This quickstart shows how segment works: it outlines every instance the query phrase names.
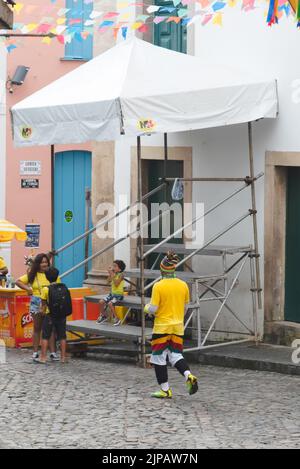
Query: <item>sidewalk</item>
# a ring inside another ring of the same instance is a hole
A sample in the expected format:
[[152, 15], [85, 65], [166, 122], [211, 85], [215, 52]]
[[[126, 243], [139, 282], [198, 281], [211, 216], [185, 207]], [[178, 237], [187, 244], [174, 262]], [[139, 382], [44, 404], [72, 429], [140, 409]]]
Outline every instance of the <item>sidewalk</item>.
[[[288, 347], [263, 344], [256, 345], [252, 344], [243, 344], [231, 345], [199, 352], [198, 354], [193, 353], [193, 359], [202, 364], [234, 368], [274, 372], [292, 375], [300, 375], [300, 363], [297, 365], [292, 362], [292, 355], [295, 349]], [[300, 352], [298, 356], [300, 359]]]

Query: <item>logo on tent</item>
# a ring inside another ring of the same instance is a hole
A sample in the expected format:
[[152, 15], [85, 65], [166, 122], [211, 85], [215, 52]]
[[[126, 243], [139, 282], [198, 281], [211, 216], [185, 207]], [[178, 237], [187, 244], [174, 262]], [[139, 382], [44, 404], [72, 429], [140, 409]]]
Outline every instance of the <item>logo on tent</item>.
[[27, 126], [22, 126], [21, 129], [21, 134], [24, 139], [27, 139], [31, 137], [33, 131], [31, 127]]
[[143, 118], [139, 120], [137, 124], [138, 129], [144, 132], [150, 132], [154, 131], [156, 127], [156, 123], [151, 119], [147, 118]]

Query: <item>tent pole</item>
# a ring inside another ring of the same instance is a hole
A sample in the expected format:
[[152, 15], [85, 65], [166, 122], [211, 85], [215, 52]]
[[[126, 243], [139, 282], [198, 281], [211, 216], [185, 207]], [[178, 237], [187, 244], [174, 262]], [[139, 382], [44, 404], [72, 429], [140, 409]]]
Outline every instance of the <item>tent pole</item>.
[[144, 247], [143, 232], [143, 223], [142, 194], [142, 170], [141, 147], [141, 138], [139, 135], [137, 138], [137, 148], [138, 170], [138, 191], [139, 213], [139, 257], [140, 279], [141, 310], [141, 326], [142, 330], [141, 339], [141, 355], [142, 365], [145, 369], [146, 365], [145, 340], [145, 316], [144, 311], [145, 301], [144, 264], [145, 262], [143, 256]]
[[[51, 145], [51, 239], [51, 251], [53, 252], [55, 248], [55, 239], [54, 220], [55, 215], [54, 210], [54, 187], [55, 167], [55, 150], [54, 145]], [[55, 259], [54, 255], [52, 261], [54, 265]]]
[[[261, 309], [262, 307], [262, 303], [260, 269], [258, 242], [257, 216], [256, 204], [255, 179], [252, 179], [251, 188], [252, 207], [253, 215], [252, 220], [253, 218], [253, 227], [254, 245], [255, 257], [256, 279], [256, 284], [258, 303], [258, 308]], [[250, 178], [254, 178], [254, 167], [253, 150], [252, 127], [252, 123], [248, 121], [248, 134], [249, 156], [250, 174]]]
[[[167, 175], [167, 171], [168, 153], [168, 144], [167, 133], [164, 133], [164, 168], [163, 181], [165, 182]], [[167, 186], [165, 186], [165, 200], [167, 203]]]

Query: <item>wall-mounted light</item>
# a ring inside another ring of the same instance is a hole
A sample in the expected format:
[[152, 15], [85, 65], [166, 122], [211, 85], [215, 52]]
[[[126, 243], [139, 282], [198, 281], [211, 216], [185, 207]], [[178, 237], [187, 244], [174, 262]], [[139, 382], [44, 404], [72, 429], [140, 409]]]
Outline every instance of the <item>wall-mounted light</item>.
[[12, 6], [13, 8], [16, 4], [16, 2], [14, 0], [4, 0], [4, 2]]
[[12, 78], [8, 77], [7, 83], [7, 87], [10, 93], [13, 93], [14, 89], [13, 87], [14, 85], [18, 85], [19, 86], [23, 84], [25, 80], [25, 78], [30, 68], [22, 65], [19, 65], [16, 70]]

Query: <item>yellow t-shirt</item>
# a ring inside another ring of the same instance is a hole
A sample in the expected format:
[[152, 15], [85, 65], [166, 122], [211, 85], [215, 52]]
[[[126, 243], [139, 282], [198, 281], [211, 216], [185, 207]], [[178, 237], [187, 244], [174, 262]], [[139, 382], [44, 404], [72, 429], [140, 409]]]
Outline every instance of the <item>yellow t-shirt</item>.
[[111, 283], [111, 293], [114, 295], [119, 295], [123, 296], [124, 294], [125, 282], [123, 279], [120, 283], [119, 286], [115, 286], [113, 280], [118, 280], [122, 273], [117, 273], [113, 278], [112, 282]]
[[158, 306], [158, 308], [155, 314], [155, 318], [153, 332], [155, 334], [169, 334], [184, 335], [184, 319], [185, 305], [189, 303], [190, 298], [188, 285], [182, 280], [175, 278], [163, 279], [154, 285], [152, 292], [151, 305]]
[[[38, 272], [36, 276], [32, 285], [31, 284], [33, 291], [33, 295], [41, 298], [42, 296], [42, 292], [43, 288], [49, 285], [50, 285], [50, 283], [47, 279], [45, 273], [42, 273]], [[20, 281], [26, 285], [29, 285], [28, 274], [26, 274], [19, 278], [19, 282]], [[62, 282], [58, 276], [57, 283], [58, 283]]]
[[7, 267], [5, 262], [3, 258], [1, 256], [0, 259], [0, 269], [3, 269]]

